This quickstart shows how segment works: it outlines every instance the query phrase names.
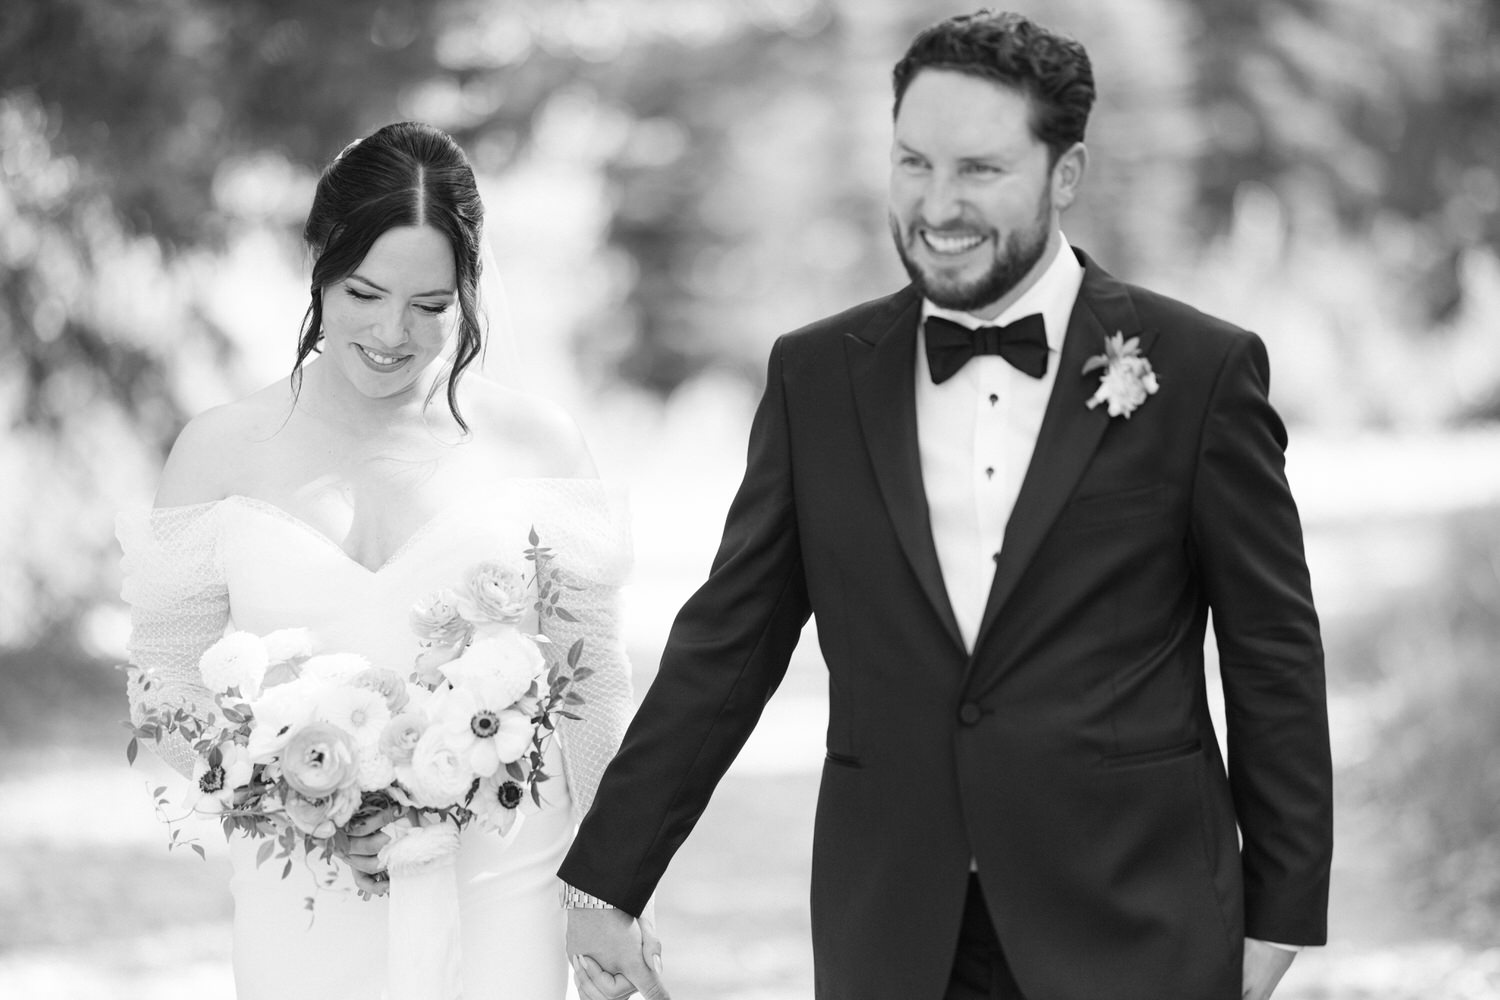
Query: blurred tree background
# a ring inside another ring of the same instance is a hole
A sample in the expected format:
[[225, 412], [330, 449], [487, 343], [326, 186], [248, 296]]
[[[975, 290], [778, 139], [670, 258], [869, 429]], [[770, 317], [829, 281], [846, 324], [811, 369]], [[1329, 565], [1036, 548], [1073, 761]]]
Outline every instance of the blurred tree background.
[[[306, 294], [299, 230], [319, 168], [352, 139], [390, 120], [421, 117], [456, 134], [484, 180], [492, 232], [528, 377], [576, 408], [609, 467], [682, 444], [688, 427], [733, 433], [694, 440], [732, 470], [772, 337], [902, 283], [883, 210], [890, 108], [889, 69], [914, 33], [955, 7], [916, 0], [5, 0], [0, 30], [0, 472], [0, 748], [35, 740], [48, 724], [37, 703], [94, 699], [102, 719], [118, 715], [119, 678], [98, 666], [119, 654], [113, 510], [148, 502], [164, 452], [188, 415], [286, 373]], [[1090, 130], [1091, 172], [1085, 197], [1066, 219], [1068, 234], [1118, 276], [1157, 286], [1263, 333], [1272, 348], [1278, 408], [1307, 435], [1461, 435], [1500, 418], [1500, 0], [1260, 0], [1021, 0], [1011, 5], [1085, 41], [1101, 92]], [[1361, 667], [1347, 677], [1402, 764], [1358, 774], [1370, 802], [1426, 796], [1407, 838], [1420, 895], [1478, 937], [1500, 930], [1500, 823], [1495, 816], [1500, 737], [1493, 720], [1500, 538], [1471, 512], [1444, 546], [1447, 597], [1392, 617], [1372, 594], [1347, 645], [1329, 644]], [[1432, 665], [1442, 684], [1417, 684], [1412, 664]], [[1380, 715], [1367, 698], [1408, 692]], [[1417, 780], [1441, 767], [1446, 786]], [[1387, 468], [1380, 491], [1405, 475]]]

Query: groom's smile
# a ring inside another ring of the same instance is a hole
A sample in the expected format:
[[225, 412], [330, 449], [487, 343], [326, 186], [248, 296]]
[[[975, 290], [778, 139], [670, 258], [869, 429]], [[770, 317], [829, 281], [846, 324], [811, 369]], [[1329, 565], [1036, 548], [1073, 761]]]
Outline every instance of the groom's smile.
[[985, 237], [979, 234], [959, 233], [942, 233], [925, 227], [918, 230], [918, 234], [921, 240], [931, 252], [940, 257], [956, 257], [964, 255], [978, 247], [985, 241]]

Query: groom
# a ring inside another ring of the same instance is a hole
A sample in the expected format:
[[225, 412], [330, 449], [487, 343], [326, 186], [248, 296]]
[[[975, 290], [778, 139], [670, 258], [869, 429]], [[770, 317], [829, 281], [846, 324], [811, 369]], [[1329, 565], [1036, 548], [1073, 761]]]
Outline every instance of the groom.
[[[588, 999], [620, 995], [626, 977], [648, 997], [667, 994], [640, 956], [639, 914], [779, 683], [806, 618], [814, 613], [829, 675], [830, 714], [814, 841], [811, 901], [819, 1000], [1232, 1000], [1268, 997], [1299, 946], [1324, 942], [1331, 843], [1331, 780], [1322, 654], [1296, 510], [1283, 471], [1284, 427], [1268, 401], [1268, 355], [1257, 336], [1112, 276], [1064, 240], [1058, 220], [1080, 192], [1088, 157], [1082, 139], [1095, 88], [1084, 48], [1017, 15], [980, 12], [928, 28], [898, 64], [890, 198], [891, 229], [912, 285], [781, 338], [772, 349], [765, 393], [751, 429], [747, 468], [709, 578], [677, 617], [657, 676], [562, 867], [572, 955]], [[1211, 611], [1227, 710], [1228, 772], [1210, 721], [1202, 648]]]

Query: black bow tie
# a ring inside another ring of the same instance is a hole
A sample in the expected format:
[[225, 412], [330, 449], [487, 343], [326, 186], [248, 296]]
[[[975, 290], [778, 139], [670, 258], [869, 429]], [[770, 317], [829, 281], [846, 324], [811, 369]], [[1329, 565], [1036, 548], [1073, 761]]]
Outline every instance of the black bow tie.
[[926, 349], [932, 381], [938, 385], [955, 375], [975, 354], [997, 354], [1018, 370], [1034, 378], [1041, 378], [1047, 370], [1048, 350], [1044, 317], [1036, 312], [1003, 326], [983, 326], [973, 330], [940, 316], [929, 316], [925, 322]]

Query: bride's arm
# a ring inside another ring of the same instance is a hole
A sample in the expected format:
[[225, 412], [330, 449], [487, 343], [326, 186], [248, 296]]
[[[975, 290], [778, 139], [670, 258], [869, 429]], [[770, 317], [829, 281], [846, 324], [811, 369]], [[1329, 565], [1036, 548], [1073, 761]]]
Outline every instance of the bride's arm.
[[634, 708], [631, 671], [623, 640], [619, 605], [620, 587], [628, 571], [632, 555], [622, 504], [611, 501], [597, 479], [555, 481], [549, 488], [550, 523], [537, 525], [542, 545], [551, 547], [564, 589], [558, 603], [575, 621], [559, 615], [548, 616], [541, 624], [560, 658], [581, 638], [583, 644], [577, 668], [589, 672], [572, 685], [584, 702], [569, 709], [582, 720], [559, 719], [558, 734], [575, 820], [580, 820], [592, 803], [601, 776], [618, 749]]
[[[150, 712], [212, 705], [212, 697], [199, 678], [198, 661], [204, 650], [223, 635], [229, 617], [227, 592], [217, 558], [219, 504], [198, 505], [127, 513], [118, 516], [115, 528], [124, 553], [122, 595], [131, 608], [131, 631], [127, 647], [133, 670], [127, 684], [132, 721], [142, 723]], [[197, 756], [184, 740], [172, 734], [158, 743], [148, 742], [164, 761], [185, 776], [190, 776]]]
[[622, 497], [601, 484], [583, 434], [566, 410], [542, 397], [474, 380], [472, 400], [477, 436], [497, 442], [496, 466], [514, 469], [517, 450], [528, 456], [525, 477], [511, 481], [532, 513], [541, 544], [553, 550], [556, 565], [567, 584], [559, 603], [576, 621], [550, 615], [539, 623], [560, 657], [579, 639], [584, 640], [579, 666], [592, 673], [573, 687], [585, 702], [571, 709], [582, 721], [559, 719], [557, 732], [575, 820], [580, 820], [590, 806], [604, 770], [617, 751], [634, 708], [630, 668], [620, 628], [619, 591], [632, 563], [629, 530]]
[[572, 689], [584, 699], [583, 704], [571, 709], [582, 721], [560, 719], [558, 731], [563, 754], [563, 764], [573, 804], [575, 821], [580, 821], [590, 807], [605, 768], [617, 753], [634, 707], [631, 675], [619, 628], [617, 588], [589, 584], [582, 592], [569, 592], [565, 605], [579, 620], [576, 624], [555, 620], [547, 625], [548, 634], [564, 652], [580, 637], [584, 642], [578, 666], [592, 671], [584, 680], [573, 682]]
[[[121, 513], [115, 525], [123, 553], [122, 596], [131, 609], [131, 631], [127, 649], [134, 668], [126, 685], [132, 720], [139, 724], [151, 712], [213, 703], [197, 669], [201, 653], [224, 634], [229, 617], [227, 589], [218, 554], [220, 505], [216, 501], [223, 496], [218, 480], [227, 413], [223, 409], [202, 415], [185, 428], [168, 458], [153, 510]], [[197, 757], [184, 740], [174, 735], [149, 744], [166, 763], [190, 777]]]

